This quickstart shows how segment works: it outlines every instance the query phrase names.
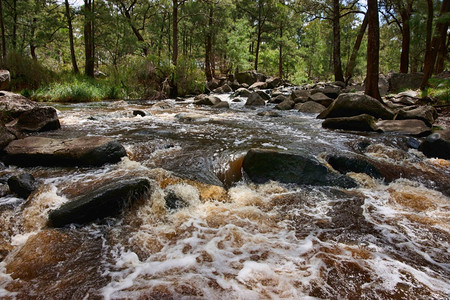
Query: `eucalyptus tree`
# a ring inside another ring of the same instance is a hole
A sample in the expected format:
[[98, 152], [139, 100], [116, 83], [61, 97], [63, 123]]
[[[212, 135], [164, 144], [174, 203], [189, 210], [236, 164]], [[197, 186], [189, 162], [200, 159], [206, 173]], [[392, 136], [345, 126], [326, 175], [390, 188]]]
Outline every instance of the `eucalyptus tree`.
[[368, 15], [368, 38], [367, 61], [367, 68], [365, 86], [365, 94], [366, 94], [381, 101], [381, 97], [379, 91], [378, 85], [379, 73], [379, 40], [380, 36], [379, 31], [378, 2], [377, 0], [368, 0], [368, 9], [367, 13]]
[[236, 4], [239, 10], [243, 12], [249, 20], [249, 23], [253, 26], [255, 30], [256, 40], [256, 44], [254, 50], [254, 70], [258, 71], [258, 64], [261, 44], [264, 34], [272, 30], [272, 27], [267, 24], [275, 17], [276, 13], [276, 9], [277, 1], [273, 0], [258, 0], [254, 1], [248, 0], [237, 0]]
[[296, 6], [297, 10], [310, 16], [310, 21], [318, 18], [327, 20], [331, 22], [333, 31], [333, 66], [335, 81], [344, 81], [344, 77], [342, 69], [341, 56], [341, 28], [340, 19], [350, 14], [363, 13], [360, 9], [359, 1], [355, 0], [298, 0]]
[[65, 11], [67, 22], [69, 38], [70, 50], [71, 56], [71, 60], [73, 71], [75, 74], [79, 74], [79, 70], [76, 58], [75, 48], [74, 43], [74, 39], [72, 21], [73, 12], [72, 14], [71, 11], [70, 5], [68, 0], [65, 0]]
[[408, 73], [409, 64], [411, 33], [410, 20], [413, 13], [413, 6], [416, 0], [384, 0], [381, 2], [382, 6], [381, 13], [382, 11], [383, 15], [387, 22], [396, 24], [401, 32], [402, 39], [400, 62], [400, 73]]

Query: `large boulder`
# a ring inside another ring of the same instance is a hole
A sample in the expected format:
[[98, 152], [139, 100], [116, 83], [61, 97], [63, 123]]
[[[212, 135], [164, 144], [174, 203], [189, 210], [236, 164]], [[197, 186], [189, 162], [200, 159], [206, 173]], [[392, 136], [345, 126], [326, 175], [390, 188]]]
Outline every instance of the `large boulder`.
[[322, 119], [332, 118], [347, 117], [358, 116], [356, 115], [366, 114], [370, 115], [376, 118], [387, 119], [393, 119], [395, 114], [391, 110], [386, 107], [378, 100], [367, 95], [355, 93], [348, 93], [346, 94], [341, 94], [324, 112], [320, 114], [317, 118]]
[[265, 183], [271, 180], [283, 183], [292, 183], [300, 185], [327, 186], [337, 186], [347, 188], [352, 188], [357, 186], [356, 182], [352, 179], [346, 176], [333, 172], [325, 166], [321, 164], [318, 160], [311, 156], [303, 154], [274, 151], [275, 150], [250, 149], [244, 159], [242, 167], [249, 178], [254, 182], [260, 184]]
[[266, 101], [269, 101], [271, 98], [267, 93], [261, 90], [257, 90], [256, 93], [262, 98]]
[[9, 130], [4, 125], [0, 125], [0, 150], [7, 146], [10, 142], [16, 139], [16, 136]]
[[239, 83], [240, 84], [244, 84], [244, 83], [250, 86], [256, 82], [258, 81], [257, 78], [256, 73], [251, 71], [247, 71], [249, 72], [243, 72], [237, 73], [235, 74], [235, 78]]
[[414, 90], [419, 89], [424, 75], [423, 73], [391, 73], [388, 79], [389, 85], [389, 92], [393, 93], [397, 93], [406, 90], [410, 89]]
[[265, 101], [257, 92], [253, 92], [247, 99], [247, 103], [246, 101], [245, 106], [263, 106], [265, 105]]
[[399, 111], [395, 117], [395, 119], [399, 120], [416, 119], [421, 120], [427, 124], [428, 126], [432, 126], [432, 125], [437, 118], [438, 114], [435, 108], [431, 106], [421, 106], [411, 109], [403, 109]]
[[379, 129], [376, 124], [375, 118], [370, 115], [365, 114], [351, 117], [329, 118], [325, 120], [322, 124], [322, 128], [335, 129], [339, 129], [355, 131], [378, 131]]
[[287, 99], [289, 98], [287, 97], [286, 96], [282, 94], [279, 94], [275, 96], [273, 94], [272, 98], [269, 101], [269, 103], [273, 103], [277, 104], [281, 103]]
[[308, 113], [319, 113], [319, 114], [325, 110], [326, 110], [326, 107], [320, 104], [313, 101], [307, 101], [309, 102], [302, 103], [298, 103], [295, 107], [299, 112]]
[[294, 108], [295, 104], [295, 102], [289, 98], [287, 98], [282, 102], [280, 103], [275, 106], [275, 109], [282, 110], [289, 110]]
[[281, 78], [275, 77], [271, 77], [266, 80], [267, 84], [267, 88], [272, 89], [279, 87], [281, 84], [282, 86], [283, 80]]
[[238, 89], [237, 89], [233, 95], [233, 96], [246, 97], [250, 96], [250, 95], [252, 92], [245, 88], [240, 88]]
[[419, 149], [422, 152], [428, 157], [435, 157], [450, 160], [450, 130], [445, 130], [434, 133], [430, 135], [420, 144]]
[[129, 179], [120, 178], [104, 185], [99, 188], [94, 189], [64, 204], [59, 208], [50, 212], [49, 217], [49, 225], [56, 227], [62, 227], [68, 224], [83, 224], [107, 217], [118, 215], [122, 210], [130, 205], [134, 201], [142, 197], [150, 192], [151, 185], [149, 179], [145, 178], [135, 178]]
[[29, 137], [11, 142], [4, 150], [6, 154], [4, 160], [8, 164], [20, 166], [100, 166], [107, 163], [115, 163], [121, 160], [121, 158], [127, 155], [124, 147], [118, 142], [106, 137], [92, 136], [86, 136], [86, 137], [62, 140], [42, 137]]
[[260, 81], [256, 82], [251, 85], [250, 85], [249, 89], [251, 90], [266, 89], [268, 88], [268, 83], [264, 82], [258, 82]]
[[57, 115], [57, 111], [52, 107], [46, 106], [42, 106], [18, 94], [4, 91], [0, 91], [0, 122], [13, 129], [19, 131], [31, 132], [51, 130], [60, 128], [60, 124]]
[[10, 177], [7, 182], [9, 187], [10, 191], [16, 194], [20, 197], [24, 199], [27, 199], [30, 194], [36, 189], [37, 185], [37, 183], [35, 179], [31, 174], [27, 173], [22, 173], [24, 174], [15, 175]]
[[299, 103], [303, 103], [307, 102], [310, 95], [310, 91], [306, 90], [293, 90], [291, 94], [291, 99], [295, 101], [293, 102]]
[[382, 120], [375, 123], [378, 129], [384, 132], [395, 132], [403, 134], [411, 135], [416, 136], [422, 136], [427, 135], [431, 133], [431, 127], [427, 126], [422, 120]]
[[328, 107], [332, 104], [334, 100], [323, 93], [321, 92], [316, 92], [308, 97], [308, 101], [313, 101], [322, 105], [326, 107]]
[[0, 90], [7, 90], [9, 89], [10, 81], [10, 72], [7, 70], [0, 70]]
[[334, 99], [336, 99], [339, 95], [341, 91], [341, 87], [337, 86], [327, 86], [320, 88], [316, 88], [312, 90], [311, 91], [311, 95], [313, 95], [317, 93], [322, 93], [328, 97]]

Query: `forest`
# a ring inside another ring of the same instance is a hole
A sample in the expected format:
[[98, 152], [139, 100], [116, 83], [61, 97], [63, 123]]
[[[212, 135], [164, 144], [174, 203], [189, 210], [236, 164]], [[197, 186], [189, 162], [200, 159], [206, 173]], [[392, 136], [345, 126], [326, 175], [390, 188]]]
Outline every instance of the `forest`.
[[[11, 71], [11, 89], [38, 100], [79, 100], [157, 98], [202, 93], [204, 88], [204, 82], [241, 71], [252, 70], [282, 78], [296, 85], [318, 81], [362, 82], [366, 78], [368, 45], [368, 6], [366, 1], [346, 0], [260, 0], [256, 1], [242, 0], [154, 0], [1, 0], [0, 5], [1, 51], [0, 67]], [[444, 71], [448, 66], [449, 34], [447, 30], [450, 18], [448, 0], [373, 0], [377, 6], [379, 31], [375, 37], [379, 48], [379, 73], [400, 72], [425, 72], [427, 78]]]

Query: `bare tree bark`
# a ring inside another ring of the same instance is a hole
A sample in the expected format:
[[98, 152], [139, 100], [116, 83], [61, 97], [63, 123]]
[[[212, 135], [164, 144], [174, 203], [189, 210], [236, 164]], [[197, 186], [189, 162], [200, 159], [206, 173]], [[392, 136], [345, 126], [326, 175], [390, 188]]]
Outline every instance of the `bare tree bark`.
[[411, 15], [411, 11], [409, 10], [402, 10], [401, 14], [402, 18], [402, 48], [400, 62], [400, 73], [408, 73], [409, 65], [410, 42], [411, 36], [410, 26], [409, 23]]
[[95, 57], [94, 33], [94, 0], [84, 0], [84, 7], [85, 19], [84, 28], [85, 50], [85, 74], [90, 77], [94, 77]]
[[0, 26], [2, 38], [2, 58], [4, 59], [6, 56], [6, 43], [5, 30], [3, 16], [3, 6], [2, 4], [3, 0], [0, 0]]
[[208, 24], [206, 40], [205, 51], [205, 74], [207, 81], [211, 81], [213, 79], [211, 63], [212, 47], [212, 35], [213, 17], [214, 9], [211, 5], [209, 8]]
[[18, 16], [17, 9], [17, 0], [13, 0], [13, 21], [12, 40], [12, 46], [14, 51], [17, 50], [17, 20]]
[[172, 15], [172, 63], [175, 69], [173, 75], [172, 73], [171, 86], [170, 97], [172, 98], [176, 98], [178, 94], [178, 90], [176, 80], [176, 76], [178, 60], [178, 7], [179, 5], [178, 0], [173, 0]]
[[359, 49], [365, 33], [367, 27], [368, 21], [368, 14], [366, 13], [356, 39], [351, 55], [347, 64], [345, 75], [346, 79], [346, 85], [351, 78], [353, 74], [353, 71], [356, 65], [356, 60]]
[[280, 25], [280, 35], [279, 52], [279, 60], [278, 64], [279, 68], [278, 67], [279, 78], [282, 79], [283, 77], [283, 40], [282, 42], [283, 34], [283, 22], [281, 22]]
[[365, 85], [365, 94], [377, 99], [381, 102], [381, 97], [379, 91], [378, 85], [379, 71], [379, 28], [378, 9], [378, 5], [377, 0], [367, 0], [368, 6], [368, 38], [367, 61], [367, 73]]
[[340, 9], [339, 5], [340, 5], [339, 0], [333, 0], [333, 15], [332, 19], [333, 25], [333, 62], [335, 81], [344, 81], [342, 69], [341, 59], [340, 40]]
[[71, 59], [73, 71], [75, 74], [79, 74], [79, 71], [76, 59], [74, 44], [73, 30], [69, 4], [68, 0], [65, 0], [65, 10], [67, 19], [69, 34], [70, 49], [71, 55]]

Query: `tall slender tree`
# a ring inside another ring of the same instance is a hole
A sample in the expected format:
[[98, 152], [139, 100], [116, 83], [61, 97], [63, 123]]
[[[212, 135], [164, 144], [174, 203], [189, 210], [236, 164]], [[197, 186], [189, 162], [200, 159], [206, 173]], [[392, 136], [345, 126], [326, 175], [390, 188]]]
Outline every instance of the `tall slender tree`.
[[1, 42], [2, 48], [2, 58], [4, 59], [6, 56], [6, 43], [5, 30], [3, 14], [3, 0], [0, 0], [0, 27], [2, 38]]
[[94, 0], [84, 0], [84, 29], [85, 51], [85, 74], [90, 77], [94, 77], [95, 59], [95, 45], [94, 34], [95, 4]]
[[67, 20], [70, 47], [71, 59], [73, 71], [75, 74], [79, 74], [79, 69], [77, 63], [75, 50], [74, 43], [74, 39], [72, 21], [72, 16], [70, 12], [70, 8], [69, 1], [65, 0], [65, 12]]
[[381, 101], [381, 97], [379, 91], [378, 85], [379, 71], [379, 40], [380, 36], [379, 31], [378, 6], [377, 0], [367, 0], [368, 6], [368, 37], [367, 60], [367, 73], [365, 85], [365, 94], [366, 94]]

